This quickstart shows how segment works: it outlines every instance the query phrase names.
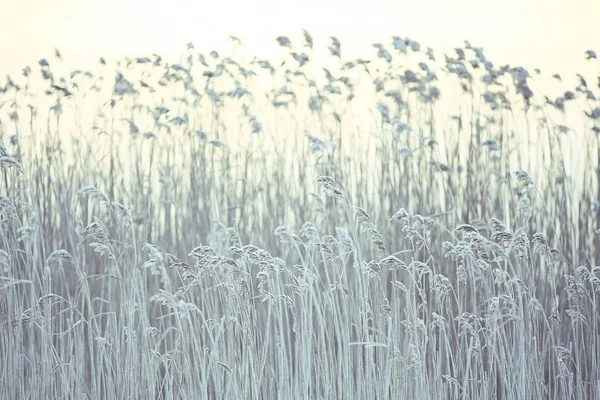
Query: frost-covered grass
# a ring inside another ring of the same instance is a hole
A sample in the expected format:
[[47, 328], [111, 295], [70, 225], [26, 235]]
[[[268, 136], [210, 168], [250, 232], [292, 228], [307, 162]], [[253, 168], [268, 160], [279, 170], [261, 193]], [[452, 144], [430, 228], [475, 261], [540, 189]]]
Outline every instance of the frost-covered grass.
[[[409, 39], [393, 38], [359, 60], [344, 59], [343, 46], [333, 37], [326, 42], [331, 56], [321, 65], [313, 61], [313, 40], [305, 31], [303, 44], [277, 37], [284, 64], [249, 58], [237, 44], [229, 54], [200, 54], [189, 44], [178, 64], [169, 64], [155, 55], [123, 59], [116, 65], [99, 64], [95, 71], [75, 71], [57, 54], [0, 86], [0, 357], [0, 398], [178, 399], [182, 398], [245, 399], [581, 399], [600, 398], [600, 303], [596, 295], [600, 287], [599, 188], [600, 78], [582, 76], [573, 90], [548, 73], [492, 64], [479, 49], [467, 44], [453, 54], [438, 56]], [[544, 91], [550, 79], [559, 93]]]

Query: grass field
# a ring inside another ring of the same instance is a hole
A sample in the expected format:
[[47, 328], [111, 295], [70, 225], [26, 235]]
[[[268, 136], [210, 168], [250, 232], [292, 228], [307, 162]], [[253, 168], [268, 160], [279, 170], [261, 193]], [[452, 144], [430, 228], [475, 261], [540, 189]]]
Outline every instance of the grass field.
[[[284, 62], [275, 64], [245, 55], [234, 37], [230, 54], [201, 54], [188, 44], [179, 63], [169, 64], [157, 55], [132, 56], [113, 64], [101, 60], [93, 71], [80, 71], [57, 53], [7, 79], [0, 89], [0, 253], [0, 399], [600, 399], [600, 239], [600, 76], [553, 77], [551, 72], [495, 64], [468, 42], [450, 55], [437, 54], [409, 38], [383, 38], [364, 59], [345, 59], [343, 45], [334, 38], [321, 38], [330, 55], [322, 62], [313, 61], [313, 39], [306, 31], [300, 44], [279, 36], [272, 46], [279, 46]], [[600, 64], [592, 51], [581, 55], [600, 72]]]

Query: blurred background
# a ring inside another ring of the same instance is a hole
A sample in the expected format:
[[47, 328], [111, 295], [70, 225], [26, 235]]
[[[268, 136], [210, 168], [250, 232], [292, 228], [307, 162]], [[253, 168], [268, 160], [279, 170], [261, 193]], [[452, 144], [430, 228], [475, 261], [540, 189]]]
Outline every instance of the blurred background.
[[232, 45], [227, 36], [236, 35], [242, 39], [246, 52], [262, 57], [277, 57], [281, 51], [273, 39], [280, 34], [300, 39], [302, 27], [314, 35], [316, 48], [326, 48], [329, 35], [336, 35], [343, 44], [344, 57], [373, 54], [371, 43], [385, 41], [392, 35], [406, 36], [434, 49], [438, 57], [468, 40], [475, 46], [483, 47], [490, 59], [499, 64], [505, 63], [541, 69], [549, 73], [592, 72], [590, 63], [585, 63], [584, 51], [597, 45], [600, 37], [600, 0], [515, 0], [493, 1], [485, 0], [423, 1], [391, 0], [354, 1], [328, 0], [283, 1], [269, 0], [243, 1], [239, 0], [209, 1], [175, 0], [171, 1], [145, 0], [54, 0], [1, 0], [2, 20], [0, 27], [0, 74], [17, 73], [26, 65], [35, 64], [40, 57], [50, 57], [57, 47], [72, 66], [86, 68], [101, 55], [110, 60], [124, 54], [132, 56], [157, 52], [167, 59], [177, 58], [187, 42], [192, 42], [201, 51], [225, 49]]

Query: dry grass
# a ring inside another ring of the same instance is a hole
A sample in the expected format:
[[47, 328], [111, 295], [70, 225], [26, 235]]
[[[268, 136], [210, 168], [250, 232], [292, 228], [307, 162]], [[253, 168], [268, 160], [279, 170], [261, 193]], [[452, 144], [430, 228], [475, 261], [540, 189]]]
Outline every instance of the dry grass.
[[343, 44], [331, 39], [326, 70], [311, 62], [313, 41], [306, 31], [304, 45], [277, 37], [286, 61], [281, 67], [240, 55], [198, 54], [190, 44], [177, 65], [153, 56], [120, 61], [116, 78], [104, 63], [95, 71], [66, 71], [64, 61], [52, 58], [2, 86], [0, 96], [0, 306], [1, 398], [145, 398], [460, 399], [600, 398], [600, 318], [596, 294], [600, 286], [600, 245], [596, 231], [600, 225], [599, 91], [582, 77], [574, 91], [561, 86], [559, 95], [539, 91], [547, 75], [490, 63], [480, 49], [468, 45], [441, 61], [414, 41], [394, 37], [390, 46], [379, 44], [371, 61], [343, 59]]

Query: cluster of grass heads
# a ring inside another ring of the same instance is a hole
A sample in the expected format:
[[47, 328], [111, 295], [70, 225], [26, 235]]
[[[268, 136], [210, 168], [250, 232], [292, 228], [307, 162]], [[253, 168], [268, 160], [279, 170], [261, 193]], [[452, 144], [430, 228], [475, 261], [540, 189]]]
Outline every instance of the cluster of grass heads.
[[[236, 38], [230, 56], [198, 53], [190, 43], [177, 64], [169, 64], [156, 55], [122, 60], [110, 68], [103, 59], [94, 71], [67, 70], [59, 54], [0, 86], [0, 351], [0, 398], [85, 398], [428, 399], [463, 399], [600, 398], [600, 318], [596, 293], [600, 287], [600, 245], [595, 231], [600, 227], [599, 151], [600, 113], [598, 91], [581, 76], [575, 89], [566, 91], [559, 79], [520, 67], [496, 66], [468, 42], [442, 61], [410, 39], [394, 37], [389, 45], [375, 43], [371, 59], [346, 59], [340, 41], [331, 37], [326, 61], [313, 62], [313, 40], [306, 31], [297, 47], [286, 37], [277, 37], [283, 60], [280, 66], [244, 55]], [[544, 78], [554, 80], [559, 95], [539, 91]]]

